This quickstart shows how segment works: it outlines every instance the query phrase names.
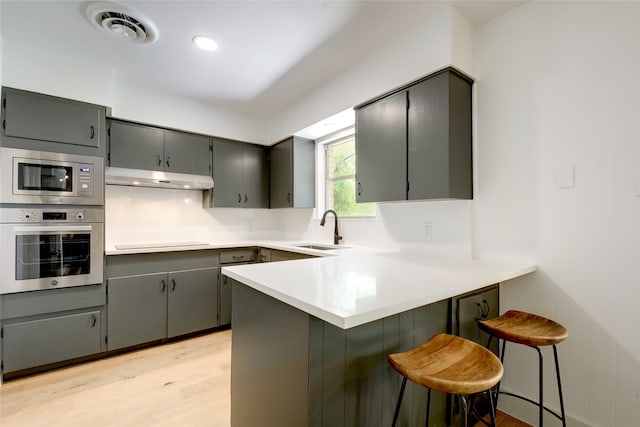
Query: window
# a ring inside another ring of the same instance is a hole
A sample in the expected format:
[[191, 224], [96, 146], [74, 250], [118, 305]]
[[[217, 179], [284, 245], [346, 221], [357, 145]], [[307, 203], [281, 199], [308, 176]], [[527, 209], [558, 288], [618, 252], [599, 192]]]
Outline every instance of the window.
[[372, 203], [356, 203], [355, 168], [355, 135], [352, 127], [346, 132], [341, 132], [339, 136], [328, 140], [322, 145], [324, 149], [324, 192], [319, 190], [319, 194], [324, 194], [324, 205], [326, 209], [333, 209], [340, 217], [368, 217], [376, 215], [376, 205]]

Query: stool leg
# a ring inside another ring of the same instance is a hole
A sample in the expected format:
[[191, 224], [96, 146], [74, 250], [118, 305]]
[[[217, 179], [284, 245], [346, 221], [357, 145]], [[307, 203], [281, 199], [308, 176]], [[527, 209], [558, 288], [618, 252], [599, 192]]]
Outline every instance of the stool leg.
[[559, 399], [561, 411], [563, 427], [566, 427], [566, 419], [564, 405], [560, 374], [557, 351], [556, 345], [554, 343], [553, 348], [555, 363], [556, 372], [558, 387]]
[[490, 388], [487, 392], [490, 405], [490, 417], [491, 425], [492, 427], [496, 427], [496, 408], [494, 404], [493, 397], [493, 393], [491, 389]]
[[403, 377], [403, 379], [396, 406], [392, 423], [392, 427], [395, 427], [396, 425], [402, 400], [406, 385], [407, 379], [406, 377]]
[[426, 410], [425, 423], [425, 427], [429, 427], [430, 411], [431, 392], [431, 388], [427, 388], [427, 393]]
[[462, 395], [458, 395], [460, 399], [462, 406], [462, 424], [461, 422], [462, 427], [467, 427], [468, 411], [468, 406], [465, 397]]
[[532, 346], [537, 350], [539, 357], [539, 427], [543, 427], [544, 406], [543, 395], [543, 357], [541, 349], [536, 346]]

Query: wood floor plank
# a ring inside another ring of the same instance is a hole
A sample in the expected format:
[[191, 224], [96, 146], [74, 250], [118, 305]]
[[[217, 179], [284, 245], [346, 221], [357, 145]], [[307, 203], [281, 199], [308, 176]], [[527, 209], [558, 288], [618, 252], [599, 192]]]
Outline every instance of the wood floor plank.
[[0, 389], [0, 423], [1, 427], [48, 426], [196, 426], [228, 427], [230, 423], [230, 367], [231, 331], [227, 330], [173, 343], [6, 382]]
[[[0, 427], [60, 427], [143, 427], [150, 426], [173, 427], [230, 427], [230, 393], [231, 329], [189, 339], [18, 379], [11, 380], [0, 386]], [[528, 425], [505, 414], [499, 414], [497, 420], [498, 427], [523, 427]]]

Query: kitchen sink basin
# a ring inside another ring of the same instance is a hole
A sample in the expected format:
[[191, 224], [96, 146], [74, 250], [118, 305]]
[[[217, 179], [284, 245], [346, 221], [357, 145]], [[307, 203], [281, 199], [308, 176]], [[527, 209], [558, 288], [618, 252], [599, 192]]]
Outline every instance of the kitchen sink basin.
[[345, 246], [334, 245], [314, 244], [303, 244], [301, 245], [295, 245], [296, 247], [312, 249], [317, 250], [328, 250], [341, 249], [348, 248]]

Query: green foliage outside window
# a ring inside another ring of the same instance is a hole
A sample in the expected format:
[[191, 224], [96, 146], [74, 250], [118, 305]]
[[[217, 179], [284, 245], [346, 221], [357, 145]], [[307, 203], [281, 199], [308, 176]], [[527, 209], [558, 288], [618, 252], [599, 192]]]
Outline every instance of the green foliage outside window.
[[356, 203], [355, 172], [355, 139], [352, 137], [346, 140], [328, 145], [326, 153], [327, 176], [326, 189], [326, 198], [327, 208], [335, 210], [339, 216], [376, 216], [376, 207], [374, 203]]

